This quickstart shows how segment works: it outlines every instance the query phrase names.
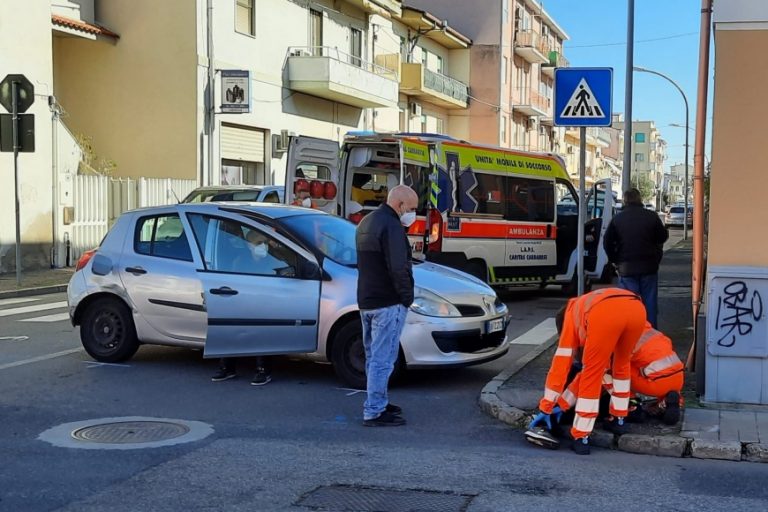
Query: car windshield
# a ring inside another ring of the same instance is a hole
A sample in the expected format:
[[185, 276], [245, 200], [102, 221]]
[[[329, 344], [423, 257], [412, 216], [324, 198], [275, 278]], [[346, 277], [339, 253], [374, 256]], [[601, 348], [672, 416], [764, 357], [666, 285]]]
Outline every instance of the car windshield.
[[194, 191], [183, 200], [183, 203], [200, 203], [216, 201], [224, 201], [228, 202], [235, 201], [257, 201], [261, 190], [259, 189], [227, 189], [225, 190], [202, 190]]
[[680, 214], [684, 213], [684, 208], [682, 207], [672, 207], [669, 212], [672, 213], [676, 213]]
[[337, 263], [348, 266], [357, 266], [357, 260], [355, 237], [356, 228], [354, 224], [341, 218], [330, 215], [314, 215], [299, 215], [287, 217], [280, 219], [280, 223], [299, 238], [306, 244], [318, 250], [326, 257]]

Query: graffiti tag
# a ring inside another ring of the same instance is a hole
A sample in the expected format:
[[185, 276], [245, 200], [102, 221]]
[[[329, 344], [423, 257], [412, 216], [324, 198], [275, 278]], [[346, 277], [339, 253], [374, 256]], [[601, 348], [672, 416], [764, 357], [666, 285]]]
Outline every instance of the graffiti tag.
[[745, 336], [752, 332], [754, 322], [758, 321], [761, 317], [763, 312], [763, 301], [757, 290], [750, 292], [745, 282], [741, 281], [735, 281], [724, 287], [722, 295], [718, 299], [716, 322], [716, 330], [727, 329], [726, 333], [716, 342], [721, 347], [731, 347], [735, 345], [737, 336]]

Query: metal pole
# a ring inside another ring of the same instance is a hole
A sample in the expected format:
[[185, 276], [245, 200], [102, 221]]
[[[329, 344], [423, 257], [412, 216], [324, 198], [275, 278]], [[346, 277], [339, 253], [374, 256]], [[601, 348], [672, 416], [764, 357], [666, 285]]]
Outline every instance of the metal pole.
[[205, 175], [203, 185], [214, 185], [214, 138], [215, 124], [215, 72], [213, 38], [213, 0], [207, 0], [207, 39], [208, 75], [208, 96], [208, 154], [207, 177]]
[[13, 142], [14, 164], [15, 205], [15, 223], [16, 245], [15, 249], [16, 269], [16, 278], [17, 286], [21, 287], [21, 271], [22, 267], [21, 258], [21, 243], [20, 220], [19, 184], [18, 165], [18, 155], [20, 147], [19, 142], [19, 135], [18, 94], [18, 82], [12, 81], [12, 134]]
[[577, 260], [578, 284], [577, 293], [581, 296], [584, 292], [585, 287], [584, 258], [584, 246], [586, 213], [586, 192], [585, 187], [586, 165], [586, 127], [579, 127], [580, 133], [579, 182], [579, 207], [578, 211], [577, 248], [578, 255]]
[[631, 162], [632, 124], [632, 105], [633, 83], [633, 61], [634, 39], [634, 0], [628, 0], [627, 33], [626, 70], [624, 128], [624, 153], [622, 175], [622, 192], [631, 188]]

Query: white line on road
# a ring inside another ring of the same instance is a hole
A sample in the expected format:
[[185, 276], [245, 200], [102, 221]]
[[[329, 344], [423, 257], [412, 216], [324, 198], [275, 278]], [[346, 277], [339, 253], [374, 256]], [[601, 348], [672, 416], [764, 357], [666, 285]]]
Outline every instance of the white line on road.
[[123, 367], [128, 368], [132, 366], [127, 364], [111, 363], [107, 363], [95, 361], [83, 361], [83, 363], [87, 364], [87, 367], [90, 368], [104, 366], [108, 366]]
[[4, 336], [0, 337], [0, 341], [25, 341], [29, 339], [29, 338], [30, 337], [21, 335], [22, 336]]
[[47, 310], [67, 307], [67, 302], [65, 301], [29, 306], [0, 310], [0, 317], [37, 312]]
[[39, 300], [39, 298], [9, 298], [0, 300], [0, 306], [2, 306], [23, 303], [34, 302]]
[[47, 360], [71, 354], [83, 351], [81, 348], [77, 348], [44, 355], [31, 358], [1, 365], [0, 366], [0, 370], [7, 369], [33, 363]]
[[56, 322], [60, 321], [69, 320], [69, 313], [58, 313], [60, 314], [55, 314], [37, 317], [30, 318], [21, 320], [19, 321], [26, 322]]
[[548, 318], [543, 321], [528, 331], [524, 333], [510, 342], [511, 344], [528, 345], [539, 345], [545, 342], [557, 333], [554, 318]]

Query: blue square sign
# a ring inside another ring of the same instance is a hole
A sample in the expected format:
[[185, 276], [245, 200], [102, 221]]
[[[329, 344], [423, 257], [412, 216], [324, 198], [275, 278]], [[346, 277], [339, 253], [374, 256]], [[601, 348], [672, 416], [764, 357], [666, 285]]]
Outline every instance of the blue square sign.
[[558, 126], [580, 127], [585, 126], [610, 126], [612, 121], [612, 68], [556, 68], [554, 86], [555, 101], [554, 124]]

